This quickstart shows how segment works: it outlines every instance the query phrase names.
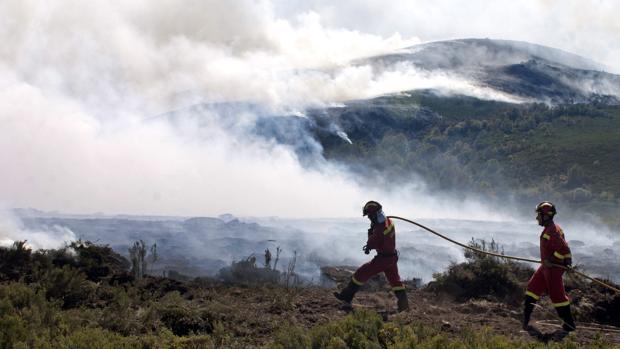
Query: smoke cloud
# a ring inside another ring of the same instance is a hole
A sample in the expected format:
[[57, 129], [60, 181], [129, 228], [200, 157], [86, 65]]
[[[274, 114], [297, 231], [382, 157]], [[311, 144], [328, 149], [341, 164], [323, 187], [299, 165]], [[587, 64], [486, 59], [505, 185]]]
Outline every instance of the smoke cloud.
[[[350, 30], [325, 28], [318, 14], [307, 11], [290, 18], [277, 18], [272, 3], [266, 1], [230, 3], [199, 1], [180, 4], [173, 1], [118, 3], [104, 1], [80, 2], [7, 1], [0, 4], [0, 35], [5, 44], [0, 50], [0, 153], [4, 169], [0, 174], [0, 200], [10, 207], [28, 207], [78, 213], [98, 212], [135, 214], [216, 215], [227, 211], [239, 215], [270, 215], [306, 217], [358, 215], [359, 205], [370, 198], [403, 203], [403, 209], [416, 209], [423, 217], [442, 203], [419, 204], [427, 201], [423, 183], [417, 183], [406, 189], [361, 188], [345, 171], [324, 162], [312, 170], [303, 167], [291, 149], [243, 132], [258, 117], [251, 111], [232, 113], [225, 124], [189, 118], [173, 128], [165, 119], [152, 119], [155, 115], [201, 103], [244, 101], [264, 105], [275, 113], [415, 88], [444, 88], [449, 91], [472, 93], [483, 98], [509, 98], [446, 75], [429, 75], [404, 66], [381, 72], [364, 65], [346, 67], [344, 61], [389, 52], [420, 42], [416, 37], [404, 38], [397, 34], [387, 37]], [[481, 204], [465, 201], [442, 213], [457, 218], [475, 215]]]
[[335, 2], [323, 0], [277, 0], [275, 4], [276, 13], [281, 16], [292, 16], [301, 12], [312, 11], [320, 16], [325, 26], [331, 28], [344, 28], [383, 36], [398, 33], [404, 36], [414, 35], [424, 42], [464, 38], [484, 38], [518, 40], [536, 43], [561, 49], [587, 57], [604, 64], [609, 72], [620, 73], [620, 38], [617, 34], [620, 30], [620, 23], [617, 19], [617, 15], [620, 11], [620, 3], [612, 0], [602, 0], [589, 3], [577, 0], [530, 0], [517, 2], [504, 0], [490, 2], [479, 0], [469, 1], [465, 0], [447, 1], [418, 0], [414, 1], [403, 0], [391, 1], [389, 6], [378, 0], [347, 0]]
[[19, 218], [14, 216], [9, 210], [0, 210], [0, 246], [5, 247], [11, 246], [16, 241], [26, 241], [27, 246], [34, 249], [47, 249], [60, 248], [67, 242], [76, 240], [75, 234], [69, 229], [63, 226], [53, 226], [46, 229], [30, 229], [23, 227]]

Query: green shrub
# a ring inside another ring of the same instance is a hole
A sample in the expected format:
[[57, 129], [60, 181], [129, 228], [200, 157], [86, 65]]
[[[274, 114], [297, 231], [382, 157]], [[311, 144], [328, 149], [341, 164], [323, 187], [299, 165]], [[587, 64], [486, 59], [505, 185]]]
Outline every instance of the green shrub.
[[37, 292], [23, 284], [13, 283], [0, 286], [0, 348], [27, 347], [45, 347], [45, 344], [53, 342], [53, 338], [65, 333], [65, 327], [57, 304], [48, 302], [42, 292]]
[[[24, 342], [28, 337], [29, 334], [28, 325], [22, 318], [17, 315], [9, 314], [4, 314], [0, 315], [0, 348], [13, 348], [18, 343]], [[0, 304], [0, 307], [4, 308], [6, 307]]]
[[24, 284], [20, 283], [9, 283], [11, 284], [0, 285], [0, 299], [6, 302], [8, 308], [0, 307], [0, 311], [4, 312], [9, 311], [8, 309], [12, 309], [19, 310], [29, 307], [34, 303], [34, 299], [37, 295], [35, 293], [33, 289]]
[[[344, 342], [348, 348], [380, 348], [379, 341], [379, 331], [382, 327], [382, 319], [377, 313], [366, 310], [359, 310], [339, 321], [316, 327], [311, 330], [311, 342], [312, 348], [322, 348], [339, 345], [340, 341]], [[332, 338], [340, 338], [336, 342]]]
[[32, 250], [26, 245], [26, 241], [15, 241], [11, 247], [0, 247], [0, 281], [16, 281], [24, 278], [30, 274], [32, 269]]
[[222, 268], [218, 272], [218, 279], [230, 284], [262, 284], [260, 283], [276, 284], [280, 281], [281, 273], [277, 270], [265, 267], [257, 267], [255, 259], [253, 256], [240, 261], [233, 261], [230, 266]]
[[111, 298], [103, 309], [99, 322], [100, 326], [111, 331], [117, 332], [124, 335], [138, 334], [144, 330], [144, 323], [140, 322], [136, 315], [136, 309], [132, 307], [132, 300], [125, 289], [121, 288], [112, 288], [110, 294]]
[[113, 332], [98, 328], [85, 328], [74, 331], [66, 337], [66, 346], [73, 349], [121, 349], [142, 348], [140, 339], [136, 337], [125, 337]]
[[272, 349], [307, 349], [311, 348], [311, 341], [309, 337], [304, 330], [298, 327], [294, 326], [286, 326], [278, 331], [276, 334], [276, 338], [274, 342], [271, 346]]
[[70, 246], [76, 253], [77, 266], [87, 277], [90, 281], [98, 281], [102, 279], [128, 272], [130, 265], [128, 260], [116, 252], [108, 245], [98, 245], [91, 242], [78, 240], [79, 241], [72, 242]]
[[[458, 300], [463, 301], [474, 298], [487, 298], [517, 304], [522, 300], [524, 284], [533, 272], [530, 268], [504, 259], [466, 250], [465, 256], [469, 261], [458, 264], [453, 264], [443, 273], [435, 274], [435, 281], [427, 285], [427, 290], [438, 293], [444, 293], [453, 296]], [[481, 250], [500, 253], [500, 246], [493, 241], [489, 245], [485, 242], [479, 243], [472, 240], [469, 245]]]
[[176, 346], [180, 349], [190, 349], [215, 348], [213, 341], [210, 336], [204, 335], [193, 336], [183, 337], [177, 340]]
[[[274, 341], [266, 346], [271, 349], [304, 348], [373, 348], [406, 349], [412, 348], [429, 349], [459, 349], [474, 348], [478, 349], [547, 348], [559, 349], [564, 348], [578, 348], [570, 337], [559, 343], [545, 344], [528, 340], [511, 339], [505, 336], [493, 334], [491, 330], [487, 328], [480, 330], [465, 329], [448, 332], [420, 323], [404, 323], [403, 319], [388, 323], [383, 323], [379, 315], [371, 311], [361, 310], [349, 315], [343, 319], [317, 326], [308, 332], [298, 327], [287, 327], [278, 332]], [[609, 344], [599, 340], [596, 348], [612, 348]]]
[[177, 336], [185, 336], [189, 334], [208, 333], [212, 333], [214, 329], [213, 323], [210, 322], [208, 318], [203, 318], [201, 312], [197, 309], [191, 306], [186, 300], [182, 298], [178, 292], [174, 291], [166, 295], [160, 302], [158, 309], [161, 322]]
[[55, 268], [47, 270], [41, 275], [39, 283], [45, 292], [48, 299], [61, 301], [64, 309], [74, 308], [95, 297], [96, 290], [96, 286], [87, 280], [84, 274], [69, 265], [66, 265], [61, 268]]

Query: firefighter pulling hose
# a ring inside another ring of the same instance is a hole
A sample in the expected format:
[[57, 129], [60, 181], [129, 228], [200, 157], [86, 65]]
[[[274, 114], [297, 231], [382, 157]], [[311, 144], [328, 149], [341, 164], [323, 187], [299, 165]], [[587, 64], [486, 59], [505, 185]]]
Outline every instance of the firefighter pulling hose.
[[537, 220], [539, 225], [544, 227], [540, 237], [540, 246], [541, 264], [529, 281], [524, 300], [523, 329], [529, 332], [536, 330], [529, 325], [530, 317], [536, 303], [544, 293], [548, 294], [559, 316], [563, 321], [563, 330], [567, 332], [574, 331], [576, 327], [570, 308], [570, 300], [566, 294], [562, 278], [565, 271], [572, 269], [572, 257], [570, 249], [565, 240], [563, 231], [553, 220], [557, 212], [555, 206], [549, 202], [542, 202], [536, 206]]
[[373, 276], [382, 272], [384, 273], [397, 299], [398, 312], [407, 311], [409, 308], [407, 296], [404, 285], [399, 276], [397, 263], [398, 259], [398, 253], [396, 249], [396, 233], [394, 225], [389, 218], [384, 215], [381, 204], [375, 201], [368, 201], [363, 208], [363, 216], [367, 216], [370, 221], [370, 227], [368, 230], [368, 239], [366, 245], [362, 248], [365, 254], [369, 254], [374, 249], [377, 253], [371, 261], [364, 264], [355, 272], [348, 284], [344, 289], [339, 292], [333, 293], [335, 297], [344, 302], [345, 307], [351, 307], [351, 303], [354, 296], [361, 286]]
[[396, 216], [390, 216], [386, 218], [406, 221], [461, 247], [483, 254], [502, 258], [541, 264], [528, 283], [524, 302], [523, 325], [524, 330], [533, 335], [541, 332], [529, 325], [531, 313], [537, 302], [543, 294], [548, 294], [562, 322], [562, 331], [561, 338], [576, 328], [570, 309], [570, 302], [565, 292], [562, 277], [565, 271], [571, 272], [588, 279], [619, 294], [620, 290], [601, 281], [573, 269], [571, 252], [564, 238], [563, 230], [552, 220], [558, 211], [552, 203], [545, 201], [536, 206], [537, 221], [544, 229], [540, 236], [540, 243], [541, 259], [537, 260], [519, 257], [509, 256], [481, 250], [458, 242], [447, 237], [423, 225], [408, 219]]
[[[358, 268], [345, 288], [333, 294], [336, 298], [342, 301], [347, 309], [352, 309], [351, 303], [356, 293], [365, 282], [373, 276], [383, 272], [391, 286], [397, 299], [398, 312], [409, 310], [408, 301], [404, 286], [398, 273], [398, 253], [396, 249], [395, 228], [392, 219], [400, 220], [413, 224], [454, 244], [481, 254], [508, 259], [541, 264], [529, 281], [525, 292], [523, 318], [523, 329], [531, 335], [545, 341], [551, 339], [560, 340], [577, 328], [570, 309], [570, 301], [565, 291], [562, 276], [567, 271], [586, 278], [619, 294], [620, 290], [601, 281], [573, 269], [571, 252], [565, 240], [563, 230], [552, 220], [557, 213], [556, 206], [546, 200], [537, 205], [535, 210], [538, 224], [544, 227], [540, 237], [540, 260], [504, 255], [478, 249], [451, 239], [417, 222], [397, 216], [384, 216], [381, 204], [375, 201], [368, 201], [363, 208], [363, 215], [368, 217], [371, 224], [368, 230], [368, 238], [367, 243], [362, 249], [366, 255], [373, 249], [377, 251], [377, 255], [370, 261]], [[533, 308], [541, 306], [536, 304], [543, 294], [548, 294], [558, 315], [562, 322], [561, 329], [552, 334], [544, 334], [529, 324]]]

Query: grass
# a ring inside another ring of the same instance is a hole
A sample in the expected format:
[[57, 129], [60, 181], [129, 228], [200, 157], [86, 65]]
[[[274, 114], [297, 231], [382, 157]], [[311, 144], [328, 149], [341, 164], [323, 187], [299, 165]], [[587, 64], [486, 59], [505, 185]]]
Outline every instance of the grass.
[[[409, 348], [432, 349], [463, 349], [470, 348], [483, 349], [526, 348], [531, 349], [540, 348], [567, 349], [580, 347], [569, 338], [560, 343], [545, 344], [526, 340], [509, 338], [505, 336], [494, 334], [490, 329], [474, 330], [466, 328], [456, 331], [443, 331], [420, 322], [408, 323], [397, 321], [386, 323], [382, 322], [380, 316], [374, 312], [366, 310], [359, 310], [341, 320], [336, 320], [324, 325], [315, 326], [309, 332], [295, 326], [287, 326], [278, 333], [275, 339], [267, 348], [274, 349], [317, 349], [322, 348], [339, 349], [351, 348], [402, 349]], [[591, 346], [599, 349], [614, 348], [602, 339]]]

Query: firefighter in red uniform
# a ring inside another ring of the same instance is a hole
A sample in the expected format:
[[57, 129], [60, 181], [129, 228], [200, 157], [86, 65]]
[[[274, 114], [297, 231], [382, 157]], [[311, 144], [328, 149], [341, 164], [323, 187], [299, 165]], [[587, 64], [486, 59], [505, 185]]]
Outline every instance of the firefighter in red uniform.
[[569, 332], [575, 330], [576, 328], [570, 309], [570, 302], [565, 292], [562, 276], [565, 270], [572, 267], [571, 251], [567, 244], [562, 230], [553, 220], [556, 213], [556, 208], [552, 203], [544, 201], [536, 206], [537, 222], [544, 228], [540, 236], [541, 265], [528, 282], [524, 305], [523, 328], [528, 331], [532, 329], [529, 325], [530, 318], [535, 304], [544, 293], [548, 294], [558, 314], [563, 321], [563, 330]]
[[401, 312], [409, 309], [407, 296], [405, 291], [405, 287], [400, 278], [397, 265], [398, 258], [398, 254], [395, 248], [395, 228], [390, 219], [386, 218], [382, 210], [382, 206], [377, 201], [370, 201], [363, 206], [363, 215], [368, 217], [371, 223], [368, 233], [368, 238], [367, 243], [363, 248], [365, 254], [369, 254], [371, 250], [375, 249], [377, 254], [371, 261], [364, 264], [355, 272], [348, 285], [340, 292], [335, 292], [334, 295], [340, 300], [350, 304], [355, 294], [363, 284], [373, 276], [382, 272], [384, 273], [394, 292], [397, 299], [398, 311]]

